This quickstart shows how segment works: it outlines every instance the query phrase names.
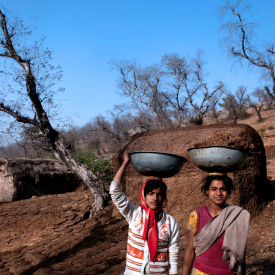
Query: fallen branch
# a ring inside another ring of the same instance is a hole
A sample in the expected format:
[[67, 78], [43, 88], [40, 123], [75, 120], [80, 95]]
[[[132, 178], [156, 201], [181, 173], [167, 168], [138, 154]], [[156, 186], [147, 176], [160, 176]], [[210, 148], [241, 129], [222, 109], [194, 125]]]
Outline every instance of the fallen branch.
[[275, 247], [275, 245], [271, 245], [271, 246], [266, 247], [255, 252], [254, 253], [247, 256], [246, 255], [246, 259], [247, 259], [255, 255], [256, 254], [261, 253], [259, 252], [263, 252], [267, 249], [273, 247]]

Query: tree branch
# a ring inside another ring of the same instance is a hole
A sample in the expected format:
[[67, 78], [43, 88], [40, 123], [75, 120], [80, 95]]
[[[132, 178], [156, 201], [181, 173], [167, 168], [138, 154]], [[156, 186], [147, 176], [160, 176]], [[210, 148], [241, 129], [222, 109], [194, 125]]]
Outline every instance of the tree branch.
[[14, 117], [16, 120], [17, 121], [21, 123], [25, 123], [30, 124], [36, 126], [40, 128], [41, 126], [41, 125], [37, 120], [33, 119], [30, 118], [22, 115], [17, 111], [12, 110], [9, 106], [4, 106], [6, 105], [2, 102], [0, 102], [0, 111], [1, 111], [10, 115]]

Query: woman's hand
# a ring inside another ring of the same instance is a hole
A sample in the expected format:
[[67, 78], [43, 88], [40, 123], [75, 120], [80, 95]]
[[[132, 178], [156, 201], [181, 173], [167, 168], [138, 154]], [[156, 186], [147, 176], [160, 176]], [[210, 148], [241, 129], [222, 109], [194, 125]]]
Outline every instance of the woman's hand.
[[130, 159], [129, 153], [126, 150], [123, 155], [123, 162], [120, 168], [117, 172], [116, 175], [115, 175], [113, 180], [119, 182], [121, 182], [121, 180], [127, 167], [131, 160]]
[[125, 151], [123, 155], [123, 162], [128, 164], [131, 160], [128, 152], [129, 151]]

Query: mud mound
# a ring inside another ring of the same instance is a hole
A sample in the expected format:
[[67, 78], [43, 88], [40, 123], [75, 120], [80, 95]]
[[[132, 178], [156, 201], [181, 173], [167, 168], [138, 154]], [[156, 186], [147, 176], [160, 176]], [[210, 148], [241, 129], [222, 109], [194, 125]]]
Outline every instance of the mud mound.
[[[191, 161], [187, 149], [191, 147], [200, 146], [227, 146], [248, 149], [253, 152], [248, 158], [243, 170], [229, 174], [233, 178], [236, 190], [231, 198], [231, 203], [242, 206], [247, 209], [252, 215], [256, 215], [265, 205], [267, 199], [265, 193], [267, 185], [266, 166], [265, 150], [261, 139], [257, 132], [251, 127], [247, 125], [211, 125], [209, 126], [203, 126], [180, 128], [166, 129], [155, 131], [151, 131], [137, 135], [129, 142], [123, 146], [113, 157], [114, 173], [119, 167], [122, 160], [122, 154], [124, 150], [133, 151], [154, 151], [167, 152], [180, 155], [184, 157], [188, 160], [179, 174], [172, 178], [164, 179], [168, 186], [168, 202], [167, 211], [176, 217], [181, 229], [186, 232], [186, 222], [191, 211], [196, 207], [204, 205], [207, 199], [200, 192], [202, 178], [208, 174], [200, 170]], [[139, 205], [139, 191], [146, 178], [134, 171], [133, 167], [129, 164], [123, 183], [123, 189], [127, 193], [134, 204]], [[116, 217], [117, 212], [113, 213]]]
[[258, 137], [258, 133], [257, 133], [253, 131], [244, 131], [238, 136], [237, 136], [230, 132], [226, 134], [223, 130], [222, 132], [216, 132], [212, 135], [201, 142], [195, 143], [193, 147], [217, 146], [226, 146], [243, 149], [253, 150], [253, 149], [261, 146], [261, 141]]

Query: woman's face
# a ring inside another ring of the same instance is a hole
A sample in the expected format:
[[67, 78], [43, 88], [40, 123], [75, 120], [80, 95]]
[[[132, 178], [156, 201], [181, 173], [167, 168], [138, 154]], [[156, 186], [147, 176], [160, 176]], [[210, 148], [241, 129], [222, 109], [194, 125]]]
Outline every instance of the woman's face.
[[223, 205], [225, 204], [228, 197], [228, 193], [225, 185], [223, 180], [213, 179], [209, 187], [209, 190], [206, 192], [208, 196], [210, 201], [217, 205]]
[[154, 189], [150, 192], [147, 195], [146, 193], [145, 201], [148, 207], [153, 210], [157, 210], [163, 203], [163, 197], [162, 192], [160, 187], [159, 187], [155, 189]]

